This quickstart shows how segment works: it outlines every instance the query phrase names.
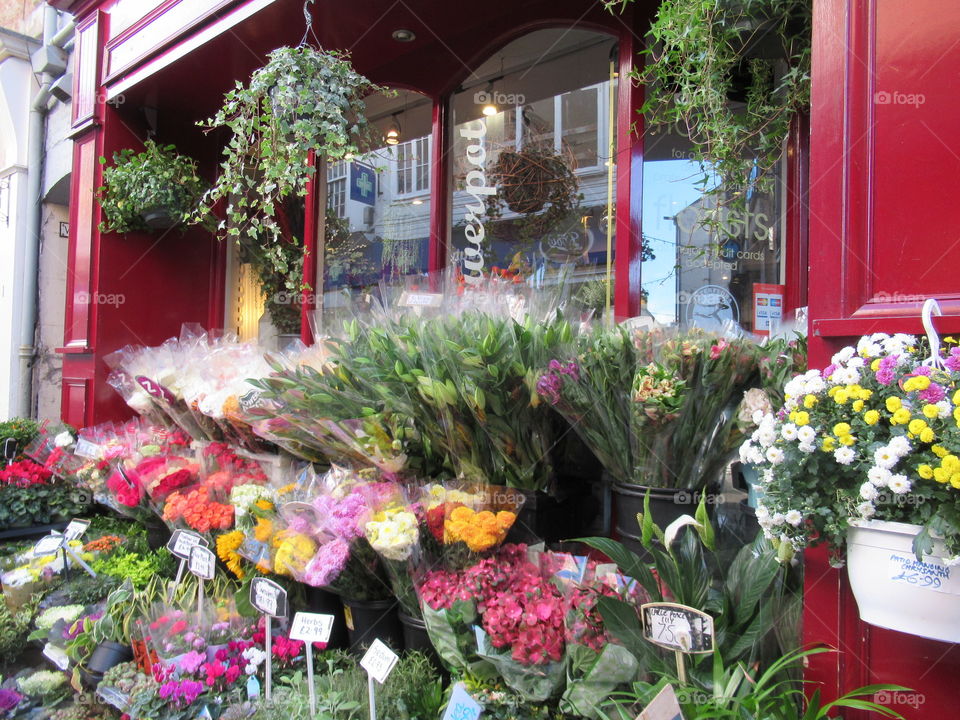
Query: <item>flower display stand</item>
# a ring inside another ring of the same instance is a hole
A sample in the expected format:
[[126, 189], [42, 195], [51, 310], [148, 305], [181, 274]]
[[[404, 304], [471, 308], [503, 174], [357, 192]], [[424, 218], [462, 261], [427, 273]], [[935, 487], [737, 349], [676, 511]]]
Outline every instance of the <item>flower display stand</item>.
[[920, 526], [886, 521], [864, 520], [848, 530], [848, 546], [847, 561], [849, 580], [862, 620], [873, 625], [926, 638], [954, 643], [960, 642], [960, 566], [947, 566], [944, 562], [944, 546], [935, 541], [934, 554], [918, 562], [912, 548], [913, 540], [920, 530]]

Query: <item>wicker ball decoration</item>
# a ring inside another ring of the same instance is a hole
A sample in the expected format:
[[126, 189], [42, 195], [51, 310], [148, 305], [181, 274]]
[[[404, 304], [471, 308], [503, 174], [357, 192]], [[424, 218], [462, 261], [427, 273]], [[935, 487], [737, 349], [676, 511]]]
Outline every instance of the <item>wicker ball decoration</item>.
[[577, 189], [577, 181], [573, 169], [572, 159], [556, 154], [551, 150], [525, 149], [521, 151], [501, 151], [491, 173], [498, 187], [501, 198], [511, 211], [523, 215], [539, 212], [548, 203], [555, 205], [566, 205], [568, 197]]

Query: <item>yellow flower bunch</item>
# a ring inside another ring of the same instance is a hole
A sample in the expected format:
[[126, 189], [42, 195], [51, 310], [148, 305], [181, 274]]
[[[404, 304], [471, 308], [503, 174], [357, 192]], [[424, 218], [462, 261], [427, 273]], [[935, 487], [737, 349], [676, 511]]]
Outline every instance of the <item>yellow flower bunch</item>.
[[229, 570], [239, 579], [243, 579], [245, 572], [242, 566], [242, 558], [236, 551], [242, 546], [244, 539], [244, 532], [235, 530], [218, 536], [216, 540], [216, 551], [218, 556], [226, 565]]
[[275, 573], [279, 575], [287, 575], [295, 577], [301, 576], [309, 562], [317, 552], [317, 545], [309, 536], [289, 530], [283, 530], [274, 536], [274, 546], [278, 548], [273, 563]]

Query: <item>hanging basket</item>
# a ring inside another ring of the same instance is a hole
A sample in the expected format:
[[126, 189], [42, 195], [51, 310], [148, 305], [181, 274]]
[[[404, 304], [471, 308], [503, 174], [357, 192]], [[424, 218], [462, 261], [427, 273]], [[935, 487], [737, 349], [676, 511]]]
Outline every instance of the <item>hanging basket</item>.
[[525, 149], [521, 151], [501, 151], [492, 172], [503, 200], [512, 212], [522, 215], [527, 215], [541, 211], [548, 204], [565, 206], [570, 204], [578, 186], [572, 165], [564, 156], [535, 149]]
[[960, 566], [950, 567], [944, 564], [945, 548], [941, 542], [935, 541], [933, 554], [918, 562], [911, 546], [921, 527], [916, 525], [874, 520], [860, 520], [847, 531], [847, 565], [850, 584], [857, 603], [861, 620], [872, 625], [926, 638], [954, 643], [960, 642]]

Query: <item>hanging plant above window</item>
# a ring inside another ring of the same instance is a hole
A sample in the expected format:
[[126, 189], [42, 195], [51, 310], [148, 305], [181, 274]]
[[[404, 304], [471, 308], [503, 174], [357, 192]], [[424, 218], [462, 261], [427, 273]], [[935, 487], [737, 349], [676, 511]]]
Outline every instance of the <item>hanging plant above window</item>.
[[[631, 77], [645, 86], [647, 98], [643, 108], [650, 131], [673, 129], [691, 140], [694, 158], [704, 167], [704, 190], [742, 198], [748, 189], [769, 190], [772, 184], [771, 171], [781, 158], [791, 122], [797, 112], [809, 105], [811, 25], [811, 0], [664, 0], [660, 5], [647, 37], [646, 66], [634, 70]], [[623, 8], [630, 0], [604, 0], [607, 8]]]
[[[174, 145], [160, 146], [148, 139], [144, 145], [144, 151], [137, 153], [131, 149], [124, 149], [113, 154], [113, 165], [103, 170], [103, 186], [98, 187], [96, 196], [103, 212], [104, 219], [100, 224], [100, 231], [124, 233], [135, 231], [145, 232], [169, 228], [193, 221], [198, 205], [208, 186], [198, 175], [195, 160], [176, 153]], [[107, 164], [106, 158], [100, 157], [100, 164]]]
[[223, 108], [203, 126], [209, 131], [225, 127], [231, 133], [216, 184], [204, 197], [207, 209], [222, 200], [226, 202], [226, 218], [218, 226], [220, 237], [237, 239], [251, 252], [260, 253], [262, 261], [287, 277], [287, 289], [299, 292], [301, 278], [293, 276], [283, 245], [283, 231], [276, 211], [285, 198], [305, 195], [307, 182], [314, 172], [308, 161], [311, 149], [332, 163], [376, 145], [375, 131], [366, 121], [363, 98], [370, 93], [384, 90], [355, 71], [346, 54], [303, 45], [294, 48], [282, 47], [270, 53], [268, 63], [254, 72], [248, 85], [239, 84], [225, 96]]

